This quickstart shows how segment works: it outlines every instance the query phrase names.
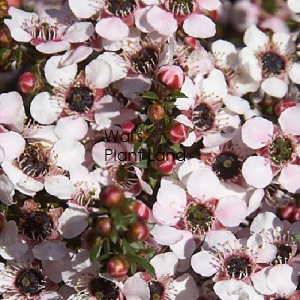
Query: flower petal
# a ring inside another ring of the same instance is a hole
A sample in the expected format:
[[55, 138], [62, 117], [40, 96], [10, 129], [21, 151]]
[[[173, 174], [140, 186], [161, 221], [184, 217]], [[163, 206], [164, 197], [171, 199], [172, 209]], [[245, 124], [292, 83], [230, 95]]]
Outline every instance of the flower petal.
[[102, 37], [107, 39], [111, 41], [121, 41], [125, 39], [128, 35], [129, 33], [129, 29], [127, 25], [119, 18], [115, 17], [107, 17], [109, 18], [104, 18], [100, 19], [96, 25], [96, 32]]
[[261, 49], [265, 47], [269, 41], [269, 39], [267, 35], [258, 29], [256, 25], [253, 24], [253, 25], [249, 27], [246, 31], [244, 35], [244, 43], [253, 50], [256, 51], [261, 51]]
[[188, 16], [188, 18], [184, 21], [183, 26], [184, 31], [189, 35], [196, 38], [208, 38], [214, 36], [216, 32], [216, 26], [214, 22], [209, 18], [203, 15], [196, 14], [192, 13], [192, 14]]
[[286, 94], [288, 89], [288, 85], [282, 80], [279, 79], [275, 77], [270, 77], [263, 81], [261, 85], [262, 90], [263, 90], [268, 94], [274, 97], [281, 98]]
[[283, 132], [287, 135], [300, 135], [300, 117], [299, 119], [300, 113], [300, 107], [296, 106], [285, 109], [283, 112], [282, 112], [278, 120], [279, 123]]

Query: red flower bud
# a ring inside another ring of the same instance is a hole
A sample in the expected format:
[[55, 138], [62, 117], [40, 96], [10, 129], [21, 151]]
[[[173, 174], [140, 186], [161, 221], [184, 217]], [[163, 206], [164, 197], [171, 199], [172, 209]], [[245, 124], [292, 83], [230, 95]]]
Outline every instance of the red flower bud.
[[130, 133], [134, 132], [135, 128], [136, 130], [136, 124], [131, 120], [129, 120], [125, 122], [122, 126], [123, 133]]
[[30, 72], [25, 72], [27, 73], [23, 73], [19, 78], [19, 82], [18, 82], [20, 90], [25, 94], [28, 95], [33, 95], [39, 92], [43, 89], [43, 84], [42, 80], [36, 73]]
[[284, 99], [280, 101], [279, 101], [276, 106], [275, 105], [274, 111], [277, 117], [280, 117], [281, 113], [286, 109], [290, 107], [296, 106], [295, 102], [290, 100]]
[[158, 79], [168, 87], [174, 89], [180, 89], [182, 86], [184, 82], [185, 78], [185, 76], [182, 69], [178, 66], [174, 65], [164, 65], [159, 68], [156, 74]]
[[166, 136], [172, 143], [179, 144], [183, 142], [187, 139], [189, 135], [189, 131], [187, 126], [183, 124], [176, 121], [171, 121], [168, 125], [165, 131], [165, 134]]
[[278, 209], [277, 213], [280, 218], [283, 219], [287, 220], [292, 223], [300, 220], [300, 207], [298, 207], [293, 203], [291, 203], [287, 205]]
[[174, 156], [172, 155], [168, 155], [166, 154], [164, 158], [164, 160], [160, 161], [157, 162], [157, 167], [160, 172], [164, 175], [167, 176], [172, 174], [176, 164], [174, 160]]
[[95, 229], [91, 228], [89, 228], [83, 233], [81, 238], [82, 240], [83, 248], [90, 250], [91, 249], [97, 245], [98, 239], [98, 235]]
[[148, 238], [149, 234], [149, 229], [146, 223], [142, 221], [138, 221], [131, 225], [127, 233], [127, 237], [130, 242], [132, 242], [140, 240], [144, 240]]
[[121, 278], [125, 276], [130, 266], [130, 262], [129, 261], [125, 256], [117, 254], [109, 260], [106, 267], [107, 267], [107, 272], [111, 277], [116, 278]]
[[164, 119], [165, 115], [165, 111], [164, 106], [158, 103], [152, 103], [148, 108], [148, 112], [147, 110], [148, 117], [153, 124], [155, 124]]
[[122, 190], [115, 186], [109, 186], [100, 192], [100, 203], [106, 207], [114, 207], [118, 206], [123, 202], [124, 198], [124, 194]]
[[111, 219], [108, 217], [101, 217], [96, 220], [96, 222], [95, 229], [99, 235], [106, 237], [109, 236], [112, 230], [112, 228]]
[[146, 221], [148, 221], [150, 218], [150, 210], [144, 203], [139, 200], [137, 200], [136, 203], [135, 210], [138, 215], [138, 217]]

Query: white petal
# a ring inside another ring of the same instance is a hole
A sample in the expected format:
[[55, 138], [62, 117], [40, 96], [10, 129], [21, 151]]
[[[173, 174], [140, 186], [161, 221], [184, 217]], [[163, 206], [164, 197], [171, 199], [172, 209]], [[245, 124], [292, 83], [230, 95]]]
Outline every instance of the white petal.
[[60, 199], [70, 199], [72, 195], [76, 194], [76, 189], [73, 184], [72, 184], [68, 178], [62, 175], [58, 175], [54, 176], [50, 176], [46, 177], [45, 182], [45, 188], [48, 193], [59, 198]]
[[216, 32], [216, 27], [214, 22], [209, 18], [203, 15], [196, 14], [192, 13], [192, 14], [188, 16], [188, 18], [184, 21], [183, 26], [184, 31], [189, 35], [196, 38], [208, 38], [214, 36]]
[[226, 81], [224, 75], [222, 71], [218, 69], [213, 69], [207, 78], [203, 80], [202, 88], [204, 93], [211, 96], [216, 96], [222, 98], [227, 94], [227, 86]]
[[178, 258], [174, 253], [170, 252], [165, 252], [167, 253], [158, 254], [151, 259], [150, 262], [151, 264], [155, 269], [156, 274], [157, 278], [161, 278], [165, 276], [171, 276], [175, 274], [175, 269], [178, 262]]
[[135, 23], [136, 27], [143, 32], [147, 33], [151, 32], [155, 30], [147, 20], [146, 15], [147, 17], [147, 13], [151, 8], [151, 6], [146, 6], [148, 7], [138, 9], [134, 11]]
[[212, 43], [212, 52], [216, 60], [217, 65], [220, 66], [225, 69], [229, 68], [233, 68], [239, 65], [238, 57], [238, 53], [235, 46], [230, 42], [223, 40], [218, 40]]
[[56, 283], [58, 283], [62, 281], [62, 277], [61, 273], [64, 271], [65, 265], [63, 260], [62, 259], [58, 259], [54, 261], [44, 260], [42, 261], [43, 273], [47, 278]]
[[243, 114], [250, 109], [250, 106], [248, 101], [242, 98], [233, 95], [227, 94], [223, 99], [223, 101], [228, 108], [232, 111], [238, 114]]
[[193, 235], [192, 233], [184, 230], [181, 230], [181, 231], [183, 238], [183, 239], [176, 243], [172, 245], [170, 245], [170, 249], [176, 254], [179, 259], [181, 259], [190, 258], [196, 249], [196, 244], [194, 240]]
[[201, 251], [193, 255], [191, 259], [191, 265], [194, 271], [199, 274], [203, 276], [207, 277], [211, 276], [216, 273], [219, 267], [219, 264], [217, 258], [211, 252], [205, 251]]
[[294, 41], [293, 40], [291, 35], [287, 33], [281, 32], [275, 32], [272, 37], [272, 41], [276, 46], [280, 53], [287, 56], [288, 55], [294, 54], [294, 53], [296, 50], [296, 46]]
[[180, 231], [174, 228], [166, 226], [155, 226], [151, 231], [151, 233], [154, 238], [156, 242], [162, 245], [171, 245], [176, 243], [182, 239], [182, 235]]
[[4, 259], [10, 260], [13, 259], [18, 258], [24, 255], [28, 250], [28, 248], [26, 240], [20, 235], [19, 236], [14, 244], [8, 246], [2, 247], [0, 247], [0, 256]]
[[300, 189], [300, 167], [299, 165], [295, 165], [289, 164], [289, 165], [283, 168], [278, 178], [278, 182], [282, 185], [282, 187], [292, 193], [299, 193]]
[[262, 78], [262, 71], [260, 67], [259, 62], [253, 50], [248, 47], [244, 47], [240, 52], [241, 61], [242, 65], [241, 71], [243, 74], [244, 72], [242, 80], [245, 76], [244, 74], [250, 74], [252, 78], [256, 81], [260, 81]]
[[76, 167], [81, 164], [84, 160], [85, 150], [84, 146], [79, 142], [75, 140], [71, 139], [61, 139], [55, 143], [52, 149], [52, 153], [51, 156], [55, 159], [57, 166], [59, 166], [68, 171], [69, 170]]
[[51, 100], [51, 95], [47, 92], [44, 92], [37, 94], [32, 101], [30, 105], [30, 111], [31, 115], [38, 123], [43, 124], [51, 124], [57, 120], [59, 116], [62, 111], [62, 107], [58, 106], [60, 105], [55, 105], [55, 99]]
[[48, 42], [44, 42], [37, 45], [36, 48], [38, 51], [43, 53], [50, 54], [56, 53], [68, 50], [70, 46], [70, 43], [67, 41], [46, 41]]
[[94, 59], [86, 66], [85, 70], [87, 78], [89, 78], [89, 84], [93, 85], [96, 89], [97, 88], [101, 89], [107, 87], [112, 81], [112, 69], [109, 63], [101, 59]]
[[3, 204], [7, 205], [11, 205], [14, 204], [14, 200], [13, 197], [15, 193], [14, 189], [14, 185], [9, 178], [5, 174], [1, 174], [0, 177], [0, 200]]
[[3, 148], [5, 156], [5, 160], [9, 160], [10, 161], [16, 158], [23, 152], [25, 145], [25, 141], [23, 137], [18, 133], [11, 131], [12, 132], [8, 132], [0, 133], [0, 146]]
[[119, 18], [115, 17], [107, 17], [109, 18], [104, 18], [100, 19], [96, 25], [96, 32], [102, 37], [107, 39], [111, 41], [121, 41], [125, 39], [128, 35], [129, 33], [129, 29], [127, 25]]
[[295, 12], [296, 13], [300, 13], [300, 4], [298, 0], [287, 0], [289, 8]]
[[172, 283], [173, 288], [168, 291], [168, 294], [170, 298], [170, 300], [184, 300], [188, 299], [190, 300], [194, 300], [198, 299], [199, 295], [199, 290], [193, 278], [190, 274], [186, 273], [181, 276], [176, 278]]
[[286, 94], [288, 89], [288, 85], [282, 80], [279, 79], [275, 77], [270, 77], [263, 81], [261, 85], [262, 90], [263, 90], [268, 94], [274, 97], [281, 98]]
[[288, 72], [290, 78], [294, 83], [299, 84], [300, 84], [300, 64], [298, 63], [294, 63], [291, 68]]
[[67, 249], [64, 243], [59, 241], [51, 240], [53, 241], [48, 240], [44, 240], [39, 244], [35, 246], [32, 250], [32, 252], [37, 259], [44, 260], [56, 260], [64, 257], [67, 251]]
[[244, 177], [248, 184], [254, 187], [259, 188], [264, 188], [271, 183], [272, 179], [273, 179], [273, 175], [270, 163], [263, 157], [259, 156], [250, 156], [244, 163], [242, 169], [242, 173]]
[[251, 25], [246, 31], [244, 35], [244, 43], [253, 50], [255, 51], [259, 51], [263, 49], [265, 47], [269, 40], [268, 36], [257, 28], [256, 25]]
[[283, 132], [287, 135], [291, 134], [292, 135], [300, 135], [300, 117], [299, 119], [300, 113], [300, 107], [296, 106], [285, 109], [283, 112], [282, 112], [278, 120], [279, 123]]
[[59, 221], [58, 229], [64, 238], [69, 239], [79, 236], [85, 229], [88, 225], [88, 213], [83, 210], [71, 208], [66, 208], [62, 214], [59, 218], [58, 223]]
[[84, 138], [88, 130], [88, 126], [86, 121], [82, 117], [72, 116], [67, 116], [69, 117], [60, 118], [57, 122], [57, 124], [54, 131], [55, 133], [60, 139], [65, 138], [80, 140]]
[[148, 285], [144, 280], [137, 276], [131, 276], [133, 277], [129, 277], [124, 283], [124, 286], [122, 290], [122, 294], [124, 294], [126, 298], [126, 300], [146, 300], [150, 299], [150, 291]]
[[62, 56], [57, 55], [59, 56], [53, 56], [46, 62], [45, 67], [45, 76], [49, 84], [53, 86], [57, 87], [62, 84], [66, 84], [67, 85], [74, 80], [75, 77], [77, 72], [77, 65], [75, 64], [70, 65], [66, 66], [62, 66], [61, 63]]
[[69, 0], [69, 5], [74, 14], [79, 18], [89, 18], [94, 15], [97, 11], [97, 2], [99, 1], [93, 0], [81, 0], [80, 2], [77, 0]]
[[94, 32], [94, 27], [92, 23], [88, 22], [77, 22], [70, 26], [63, 37], [63, 40], [73, 43], [77, 43], [84, 42], [92, 36]]
[[18, 228], [15, 221], [11, 220], [9, 221], [4, 223], [4, 224], [1, 230], [1, 235], [0, 243], [1, 247], [5, 246], [9, 246], [15, 243], [18, 233]]
[[75, 64], [82, 61], [88, 57], [93, 51], [93, 49], [92, 48], [88, 46], [83, 44], [84, 45], [81, 45], [72, 50], [67, 51], [66, 53], [62, 55], [61, 62], [62, 66], [65, 66]]
[[4, 22], [9, 29], [12, 37], [15, 40], [19, 42], [27, 42], [31, 41], [33, 37], [19, 26], [14, 20], [8, 19], [4, 19]]

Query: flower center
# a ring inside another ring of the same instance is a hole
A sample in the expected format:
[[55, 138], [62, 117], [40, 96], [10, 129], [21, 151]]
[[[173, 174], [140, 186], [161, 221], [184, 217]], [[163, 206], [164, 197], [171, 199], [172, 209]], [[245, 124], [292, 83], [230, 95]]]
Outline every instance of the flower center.
[[215, 116], [214, 112], [205, 104], [200, 104], [194, 108], [192, 116], [192, 120], [195, 126], [196, 127], [201, 130], [203, 131], [211, 129], [213, 125]]
[[193, 205], [189, 207], [187, 212], [186, 223], [189, 229], [191, 229], [193, 233], [200, 231], [200, 232], [204, 232], [208, 231], [211, 226], [213, 220], [211, 211], [203, 205], [197, 204], [191, 204]]
[[278, 244], [280, 245], [276, 245], [277, 247], [277, 251], [275, 259], [272, 262], [273, 265], [280, 264], [286, 264], [291, 257], [292, 255], [292, 249], [290, 245]]
[[114, 300], [118, 298], [119, 294], [116, 284], [110, 281], [100, 277], [96, 277], [98, 278], [93, 278], [89, 284], [89, 290], [91, 295], [100, 300]]
[[138, 179], [132, 163], [123, 163], [121, 164], [117, 164], [113, 166], [109, 169], [109, 175], [113, 177], [112, 181], [121, 188], [131, 190], [134, 185], [138, 182]]
[[240, 173], [241, 167], [241, 162], [239, 158], [235, 154], [227, 153], [222, 153], [216, 157], [214, 162], [213, 163], [212, 168], [214, 172], [219, 178], [224, 180], [231, 179], [238, 175]]
[[64, 34], [67, 28], [57, 22], [50, 24], [44, 20], [43, 21], [35, 20], [28, 20], [26, 25], [25, 23], [24, 26], [24, 30], [26, 30], [33, 38], [33, 44], [39, 44], [40, 42], [51, 41], [56, 41], [61, 40], [62, 35]]
[[261, 58], [262, 68], [263, 70], [271, 75], [273, 75], [277, 74], [277, 75], [281, 74], [281, 72], [285, 70], [285, 63], [281, 56], [280, 56], [277, 54], [270, 52], [269, 53], [265, 53]]
[[77, 112], [84, 112], [91, 108], [93, 104], [94, 97], [92, 92], [89, 88], [85, 87], [71, 87], [66, 98], [66, 102], [68, 103], [70, 109]]
[[151, 47], [145, 47], [133, 55], [132, 60], [132, 65], [135, 71], [139, 73], [146, 74], [152, 73], [154, 70], [158, 62], [158, 51]]
[[244, 278], [250, 275], [252, 269], [249, 257], [245, 257], [240, 255], [233, 255], [226, 260], [225, 265], [227, 275], [233, 278], [240, 279]]
[[158, 300], [162, 299], [163, 294], [165, 289], [163, 285], [160, 282], [156, 281], [152, 281], [148, 283], [148, 285], [150, 292], [150, 300]]
[[168, 0], [165, 5], [167, 9], [171, 12], [176, 15], [187, 15], [193, 12], [194, 8], [194, 4], [193, 1], [189, 0]]
[[109, 12], [117, 17], [125, 17], [133, 13], [136, 7], [136, 1], [134, 0], [108, 0], [107, 7], [108, 5], [108, 10]]
[[21, 232], [29, 238], [31, 239], [40, 241], [45, 239], [46, 238], [51, 234], [53, 226], [53, 223], [50, 215], [45, 212], [41, 211], [35, 211], [28, 215], [30, 216], [25, 216], [25, 220], [20, 226]]
[[30, 145], [25, 148], [23, 153], [19, 156], [17, 160], [20, 168], [24, 173], [30, 176], [35, 177], [44, 176], [48, 173], [49, 169], [47, 158], [45, 157], [39, 144], [34, 144]]
[[274, 164], [279, 165], [285, 164], [291, 159], [293, 152], [293, 148], [290, 139], [282, 137], [279, 137], [275, 139], [271, 145], [269, 150], [269, 154], [271, 159]]
[[44, 288], [46, 286], [44, 285], [45, 281], [44, 278], [41, 272], [33, 268], [29, 268], [31, 269], [22, 270], [19, 274], [17, 274], [15, 281], [15, 285], [16, 287], [22, 295], [29, 295], [31, 296], [39, 294]]

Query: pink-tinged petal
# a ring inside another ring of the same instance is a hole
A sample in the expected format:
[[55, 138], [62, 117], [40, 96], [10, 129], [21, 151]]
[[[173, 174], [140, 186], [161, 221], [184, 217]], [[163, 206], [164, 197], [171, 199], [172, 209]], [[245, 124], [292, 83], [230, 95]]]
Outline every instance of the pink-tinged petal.
[[283, 132], [287, 135], [291, 134], [292, 135], [300, 135], [300, 117], [299, 119], [300, 113], [300, 107], [296, 106], [288, 108], [282, 112], [278, 120], [279, 123]]
[[75, 77], [77, 72], [77, 65], [75, 64], [70, 65], [66, 66], [62, 66], [61, 63], [62, 56], [57, 55], [59, 56], [53, 56], [46, 62], [45, 67], [45, 77], [49, 84], [56, 87], [60, 86], [61, 84], [65, 84], [67, 85], [74, 80]]
[[[100, 59], [104, 61], [110, 65], [111, 67], [111, 83], [124, 78], [125, 76], [126, 78], [127, 70], [125, 66], [125, 62], [120, 56], [115, 53], [109, 52], [105, 52], [97, 57], [97, 59]], [[91, 80], [89, 79], [91, 78], [87, 77], [89, 81]]]
[[272, 42], [274, 43], [281, 54], [286, 56], [289, 55], [294, 54], [296, 50], [296, 46], [291, 35], [287, 33], [283, 32], [275, 32], [272, 37]]
[[274, 213], [270, 212], [265, 212], [257, 215], [254, 219], [250, 227], [250, 232], [253, 233], [257, 233], [266, 232], [270, 229], [279, 227], [282, 231], [283, 227], [282, 223], [280, 220]]
[[170, 249], [176, 254], [179, 259], [181, 259], [190, 258], [196, 249], [196, 244], [192, 233], [188, 231], [181, 230], [182, 236], [183, 236], [182, 240], [172, 245], [170, 245]]
[[99, 5], [97, 0], [80, 0], [82, 1], [74, 0], [69, 0], [69, 5], [74, 14], [79, 18], [87, 19], [94, 15], [97, 12]]
[[203, 246], [204, 249], [207, 250], [213, 249], [215, 251], [219, 251], [224, 252], [224, 248], [223, 245], [226, 244], [234, 249], [236, 246], [236, 238], [232, 232], [223, 230], [218, 230], [214, 231], [209, 231], [206, 236]]
[[14, 189], [14, 185], [9, 178], [5, 174], [1, 174], [0, 177], [0, 201], [4, 204], [9, 206], [10, 205], [14, 204], [14, 200], [13, 197], [15, 193]]
[[189, 35], [196, 38], [208, 38], [214, 36], [216, 32], [216, 26], [214, 22], [209, 18], [203, 15], [195, 14], [193, 13], [184, 21], [183, 26], [184, 31]]
[[[27, 20], [36, 20], [38, 19], [38, 15], [36, 13], [28, 12], [25, 11], [21, 9], [16, 8], [12, 6], [10, 6], [8, 12], [8, 13], [12, 18], [13, 21], [17, 23], [21, 28], [25, 21]], [[6, 18], [5, 20], [7, 20]]]
[[[215, 213], [216, 218], [222, 223], [222, 225], [229, 227], [237, 226], [244, 220], [247, 215], [247, 206], [244, 200], [240, 199], [239, 197], [233, 196], [229, 196], [227, 197], [221, 198], [218, 203]], [[237, 211], [239, 212], [237, 215]]]
[[176, 243], [182, 239], [182, 235], [180, 231], [174, 228], [166, 226], [156, 226], [151, 230], [151, 234], [156, 242], [159, 244], [164, 245], [171, 245]]
[[220, 183], [218, 178], [211, 170], [203, 169], [192, 173], [189, 177], [187, 181], [187, 188], [188, 192], [192, 197], [203, 200], [205, 199], [209, 199], [215, 197], [217, 192], [220, 187]]
[[285, 189], [292, 193], [298, 193], [300, 190], [300, 166], [298, 165], [293, 165], [289, 164], [288, 166], [283, 168], [279, 176], [278, 181], [282, 186]]
[[0, 245], [3, 246], [8, 246], [14, 244], [16, 240], [18, 233], [18, 228], [15, 221], [12, 220], [5, 223], [4, 226], [2, 224], [1, 233]]
[[31, 41], [33, 37], [19, 26], [14, 20], [8, 19], [4, 19], [4, 21], [5, 25], [9, 28], [10, 32], [11, 35], [13, 39], [19, 42], [26, 42], [24, 43]]
[[129, 33], [129, 29], [127, 25], [119, 18], [115, 17], [107, 17], [109, 18], [104, 18], [100, 19], [96, 25], [96, 31], [100, 36], [112, 41], [121, 41], [127, 37]]
[[300, 84], [300, 64], [298, 63], [294, 63], [291, 68], [288, 72], [290, 78], [294, 83], [299, 84]]
[[[186, 273], [181, 276], [176, 278], [172, 283], [172, 285], [174, 288], [169, 290], [168, 293], [170, 300], [180, 300], [180, 299], [184, 300], [188, 299], [190, 300], [194, 300], [199, 299], [199, 289], [196, 284], [193, 278], [190, 274]], [[180, 291], [179, 293], [177, 292]]]
[[211, 276], [217, 272], [220, 266], [218, 262], [218, 259], [210, 252], [203, 250], [193, 255], [191, 259], [191, 265], [194, 271], [199, 274], [203, 276], [207, 277]]
[[69, 49], [70, 45], [71, 44], [67, 41], [63, 41], [63, 40], [61, 41], [49, 41], [41, 43], [36, 46], [36, 50], [37, 50], [42, 53], [49, 54], [51, 54], [65, 51]]
[[155, 202], [152, 209], [153, 215], [157, 221], [163, 225], [170, 226], [174, 226], [180, 219], [180, 214], [177, 209], [173, 207], [168, 207], [166, 210], [166, 206], [162, 206], [164, 205], [157, 202]]
[[269, 40], [268, 36], [257, 28], [256, 25], [251, 25], [246, 31], [244, 35], [244, 43], [253, 50], [256, 51], [260, 51], [269, 41]]
[[154, 267], [157, 278], [162, 278], [166, 276], [171, 276], [175, 274], [176, 267], [178, 263], [178, 258], [174, 253], [170, 252], [165, 252], [167, 253], [158, 254], [151, 259], [150, 262], [153, 267]]
[[268, 268], [264, 268], [260, 271], [256, 272], [255, 273], [251, 275], [251, 280], [253, 284], [255, 289], [259, 292], [265, 295], [270, 295], [274, 293], [267, 285], [266, 278], [266, 277], [271, 267], [266, 267]]
[[149, 184], [144, 180], [143, 181], [142, 175], [143, 177], [143, 173], [139, 168], [135, 167], [134, 168], [135, 172], [137, 177], [139, 181], [139, 183], [143, 191], [150, 195], [154, 194], [153, 193], [153, 190]]
[[72, 184], [68, 178], [62, 175], [58, 175], [54, 176], [50, 176], [46, 177], [45, 182], [45, 188], [48, 193], [59, 198], [60, 199], [70, 199], [72, 195], [76, 194], [76, 189], [74, 185]]
[[70, 26], [67, 30], [62, 39], [71, 43], [77, 43], [84, 42], [92, 36], [94, 32], [94, 27], [92, 23], [88, 22], [77, 22]]
[[232, 94], [227, 94], [223, 99], [223, 101], [228, 108], [232, 111], [238, 114], [243, 114], [247, 112], [250, 108], [249, 102], [246, 100], [237, 96], [231, 95]]
[[204, 9], [212, 11], [210, 10], [216, 10], [220, 7], [221, 3], [219, 0], [197, 0], [196, 2]]
[[66, 53], [62, 55], [61, 61], [61, 65], [64, 66], [75, 64], [82, 61], [88, 57], [93, 51], [94, 50], [90, 47], [86, 45], [81, 45], [72, 50], [67, 51]]
[[147, 33], [155, 31], [155, 30], [148, 21], [147, 19], [147, 15], [148, 11], [152, 8], [149, 6], [134, 11], [135, 24], [137, 28], [143, 32]]
[[[62, 273], [65, 269], [65, 265], [63, 260], [62, 259], [58, 259], [54, 261], [46, 260], [42, 260], [43, 274], [48, 277], [47, 278], [56, 283], [58, 283], [62, 281]], [[53, 298], [51, 299], [55, 299], [57, 298]]]
[[52, 150], [51, 156], [56, 159], [55, 160], [58, 167], [59, 166], [68, 171], [73, 168], [77, 167], [79, 165], [84, 162], [85, 149], [83, 145], [79, 142], [75, 140], [71, 139], [61, 139], [56, 142], [53, 147]]
[[48, 125], [46, 124], [51, 124], [57, 120], [59, 116], [62, 111], [62, 107], [58, 106], [60, 105], [55, 105], [55, 99], [51, 100], [51, 95], [47, 92], [43, 92], [38, 94], [37, 94], [32, 101], [30, 105], [30, 111], [31, 115], [38, 123]]
[[249, 147], [253, 149], [258, 149], [263, 147], [271, 143], [272, 139], [274, 126], [273, 123], [261, 117], [255, 117], [246, 121], [242, 128], [242, 139], [245, 144]]
[[169, 186], [163, 185], [159, 190], [157, 196], [157, 202], [161, 204], [162, 206], [167, 207], [172, 207], [177, 209], [181, 209], [186, 206], [186, 195], [185, 191], [181, 187], [174, 185]]
[[[89, 84], [93, 85], [96, 89], [97, 88], [101, 89], [107, 87], [112, 81], [112, 69], [110, 65], [105, 61], [101, 59], [94, 59], [86, 66], [85, 70], [87, 78], [89, 78]], [[94, 75], [97, 74], [97, 76]]]
[[124, 286], [122, 290], [122, 294], [124, 294], [126, 298], [126, 300], [146, 300], [150, 299], [150, 291], [148, 285], [144, 280], [137, 276], [131, 276], [133, 277], [129, 277], [124, 283]]
[[296, 13], [300, 13], [300, 4], [298, 0], [287, 0], [288, 5], [290, 9]]
[[155, 30], [159, 33], [163, 35], [170, 35], [174, 33], [176, 31], [177, 27], [177, 22], [174, 18], [173, 14], [162, 9], [157, 6], [154, 6], [148, 11], [147, 16], [147, 20]]
[[74, 238], [80, 235], [85, 229], [88, 225], [88, 213], [83, 210], [72, 208], [67, 208], [62, 214], [59, 218], [58, 221], [59, 222], [58, 229], [61, 234], [64, 238], [69, 239]]
[[[119, 153], [124, 150], [123, 149], [121, 145], [117, 143], [103, 142], [98, 142], [100, 143], [95, 144], [92, 149], [92, 156], [97, 165], [104, 168], [113, 163], [116, 163], [117, 159], [115, 153]], [[106, 133], [107, 134], [106, 138], [109, 139], [113, 139], [112, 135], [110, 135], [110, 131], [107, 130]], [[116, 134], [116, 133], [112, 132], [115, 138]], [[113, 151], [115, 150], [116, 152]]]
[[3, 247], [0, 247], [0, 256], [4, 259], [10, 260], [13, 259], [18, 258], [24, 255], [28, 250], [28, 246], [26, 241], [23, 237], [22, 235], [19, 235], [15, 243], [11, 245]]
[[[264, 190], [261, 188], [259, 189], [253, 189], [252, 193], [252, 195], [250, 191], [249, 195], [251, 197], [247, 198], [249, 199], [248, 206], [247, 215], [249, 215], [254, 212], [254, 211], [260, 207], [262, 200], [265, 194]], [[251, 194], [251, 196], [250, 195]]]
[[12, 131], [10, 132], [0, 133], [0, 146], [3, 148], [5, 156], [5, 160], [9, 160], [9, 161], [13, 160], [19, 156], [23, 151], [25, 146], [25, 141], [23, 137], [18, 133]]
[[67, 253], [67, 249], [65, 243], [58, 241], [54, 240], [50, 241], [51, 240], [47, 240], [43, 241], [39, 244], [35, 246], [32, 250], [33, 255], [38, 259], [43, 260], [55, 260], [63, 258], [66, 254]]
[[25, 112], [23, 104], [23, 100], [19, 93], [17, 92], [11, 92], [7, 93], [2, 93], [0, 96], [0, 123], [9, 127], [11, 130], [20, 131], [22, 130], [25, 116]]
[[270, 77], [263, 81], [261, 85], [262, 90], [263, 90], [268, 94], [274, 97], [281, 98], [287, 93], [288, 87], [287, 83], [286, 83], [282, 80], [275, 77]]
[[270, 289], [274, 292], [282, 296], [286, 296], [296, 290], [298, 279], [297, 273], [294, 271], [292, 267], [286, 264], [278, 264], [270, 269], [267, 275], [267, 284]]
[[244, 163], [242, 167], [242, 173], [244, 177], [248, 184], [256, 188], [263, 188], [270, 184], [273, 178], [273, 175], [270, 163], [264, 157], [258, 156], [250, 156]]
[[143, 91], [141, 92], [147, 91], [150, 89], [151, 85], [151, 79], [147, 78], [142, 75], [137, 75], [139, 76], [135, 77], [129, 78], [131, 77], [124, 78], [121, 84], [121, 91], [124, 96], [130, 98], [135, 98], [138, 96], [134, 93], [138, 92]]
[[67, 116], [69, 117], [60, 118], [57, 122], [57, 124], [54, 131], [58, 138], [62, 139], [63, 138], [68, 138], [78, 140], [80, 140], [84, 138], [88, 130], [88, 126], [86, 121], [82, 117], [72, 116]]

